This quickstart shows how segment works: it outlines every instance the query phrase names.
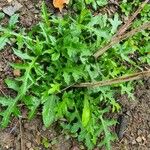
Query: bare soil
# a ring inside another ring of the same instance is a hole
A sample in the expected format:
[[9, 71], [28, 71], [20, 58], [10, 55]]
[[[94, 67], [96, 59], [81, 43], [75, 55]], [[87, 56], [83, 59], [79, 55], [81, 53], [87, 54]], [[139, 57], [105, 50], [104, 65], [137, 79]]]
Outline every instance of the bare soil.
[[122, 117], [121, 118], [121, 129], [118, 134], [119, 138], [120, 138], [118, 142], [113, 145], [113, 149], [116, 150], [131, 150], [129, 149], [136, 150], [149, 150], [150, 148], [150, 103], [150, 79], [146, 79], [143, 83], [143, 85], [137, 85], [135, 91], [135, 100], [130, 101], [125, 95], [120, 97], [120, 103], [122, 104], [123, 110], [122, 114], [118, 114], [118, 118]]
[[[66, 135], [58, 128], [56, 123], [52, 128], [47, 129], [43, 126], [41, 116], [37, 115], [32, 121], [28, 121], [26, 115], [27, 112], [25, 108], [22, 108], [23, 117], [19, 119], [15, 118], [14, 117], [10, 124], [6, 129], [0, 131], [0, 150], [44, 150], [48, 149], [53, 150], [74, 150], [85, 149], [80, 142], [79, 144], [68, 135]], [[150, 148], [150, 87], [150, 79], [145, 79], [143, 84], [137, 85], [135, 89], [135, 101], [130, 101], [126, 95], [119, 96], [118, 100], [121, 104], [124, 110], [116, 116], [113, 117], [118, 118], [118, 122], [120, 122], [120, 125], [116, 126], [116, 132], [119, 138], [117, 142], [113, 143], [113, 150], [149, 150]], [[0, 53], [0, 95], [9, 95], [13, 96], [15, 93], [7, 88], [3, 81], [8, 77], [11, 78], [15, 77], [13, 71], [9, 64], [11, 62], [16, 62], [17, 58], [13, 55], [10, 46], [6, 46], [5, 50]], [[20, 15], [20, 25], [26, 28], [30, 27], [38, 22], [40, 18], [39, 15], [40, 11], [41, 1], [33, 0], [16, 0], [23, 6], [18, 12]], [[2, 11], [3, 7], [10, 5], [6, 0], [1, 0], [0, 5], [0, 11]], [[54, 10], [52, 7], [52, 0], [47, 0], [48, 8], [49, 6], [49, 11], [53, 12]], [[3, 20], [2, 24], [6, 24], [9, 17], [8, 16]], [[98, 148], [94, 149], [98, 150]]]

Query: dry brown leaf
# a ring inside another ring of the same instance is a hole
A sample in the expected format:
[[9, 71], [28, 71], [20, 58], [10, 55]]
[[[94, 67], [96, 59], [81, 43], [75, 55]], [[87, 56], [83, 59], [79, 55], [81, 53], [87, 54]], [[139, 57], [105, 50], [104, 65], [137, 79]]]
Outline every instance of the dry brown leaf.
[[69, 0], [53, 0], [53, 3], [54, 7], [59, 9], [60, 11], [61, 12], [64, 6], [64, 4], [68, 4], [69, 2]]

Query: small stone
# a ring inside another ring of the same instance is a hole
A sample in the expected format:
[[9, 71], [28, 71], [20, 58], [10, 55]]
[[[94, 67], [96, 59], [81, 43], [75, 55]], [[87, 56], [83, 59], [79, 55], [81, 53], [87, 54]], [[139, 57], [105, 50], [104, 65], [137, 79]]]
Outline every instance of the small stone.
[[136, 140], [138, 143], [142, 142], [142, 138], [141, 137], [137, 137]]
[[27, 6], [29, 10], [30, 9], [34, 8], [34, 6], [30, 4], [30, 5]]
[[36, 14], [40, 13], [39, 12], [39, 11], [35, 9], [34, 12]]
[[31, 150], [35, 150], [32, 148], [28, 149]]
[[145, 141], [146, 141], [146, 139], [143, 135], [142, 137], [142, 140]]
[[147, 138], [150, 138], [150, 134], [148, 134]]
[[20, 77], [21, 73], [19, 69], [15, 69], [14, 68], [13, 73], [15, 77]]
[[7, 149], [9, 149], [9, 146], [7, 145], [4, 147]]
[[22, 6], [18, 1], [14, 1], [13, 0], [12, 5], [7, 6], [3, 7], [3, 12], [8, 15], [11, 16], [14, 14], [16, 13], [14, 12], [16, 12], [23, 7]]
[[132, 145], [135, 145], [136, 143], [136, 141], [134, 139], [132, 142]]
[[134, 133], [131, 133], [131, 136], [134, 137]]
[[29, 128], [29, 124], [27, 123], [25, 123], [24, 126], [25, 129], [28, 129]]
[[32, 145], [31, 142], [27, 142], [29, 143], [26, 143], [26, 147], [30, 149]]
[[42, 130], [45, 131], [46, 131], [46, 127], [44, 126], [42, 126]]
[[131, 117], [132, 116], [130, 111], [127, 111], [126, 114]]

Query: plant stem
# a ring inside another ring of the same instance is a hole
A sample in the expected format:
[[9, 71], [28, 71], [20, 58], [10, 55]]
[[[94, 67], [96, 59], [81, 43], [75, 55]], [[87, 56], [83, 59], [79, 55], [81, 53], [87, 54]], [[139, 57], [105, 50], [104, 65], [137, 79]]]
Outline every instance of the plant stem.
[[121, 41], [130, 37], [131, 37], [139, 32], [141, 32], [141, 30], [144, 30], [150, 28], [150, 21], [148, 22], [147, 22], [143, 24], [137, 28], [130, 31], [123, 35], [113, 38], [113, 40], [108, 44], [100, 49], [95, 53], [93, 55], [96, 60], [99, 56], [100, 56], [110, 48]]
[[118, 36], [122, 35], [124, 32], [125, 34], [125, 32], [131, 24], [133, 20], [134, 20], [144, 7], [149, 1], [150, 0], [145, 0], [138, 8], [133, 14], [127, 21], [124, 25], [122, 25], [115, 36], [115, 37]]
[[93, 82], [89, 83], [91, 82], [86, 83], [82, 83], [72, 86], [75, 87], [79, 87], [77, 88], [86, 87], [99, 87], [106, 86], [114, 84], [118, 84], [124, 82], [130, 81], [137, 80], [141, 79], [145, 77], [150, 77], [150, 70], [146, 71], [140, 72], [132, 74], [131, 74], [127, 76], [122, 76], [117, 78], [104, 81]]

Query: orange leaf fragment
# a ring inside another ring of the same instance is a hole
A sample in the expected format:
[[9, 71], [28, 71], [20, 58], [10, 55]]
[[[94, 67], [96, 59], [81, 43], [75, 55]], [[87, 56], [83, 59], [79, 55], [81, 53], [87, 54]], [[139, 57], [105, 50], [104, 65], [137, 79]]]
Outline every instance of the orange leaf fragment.
[[68, 4], [69, 2], [69, 0], [53, 0], [53, 3], [54, 7], [59, 9], [60, 11], [61, 13], [64, 6], [64, 4]]

